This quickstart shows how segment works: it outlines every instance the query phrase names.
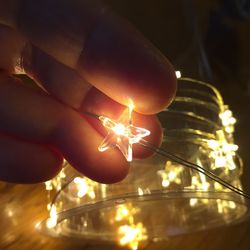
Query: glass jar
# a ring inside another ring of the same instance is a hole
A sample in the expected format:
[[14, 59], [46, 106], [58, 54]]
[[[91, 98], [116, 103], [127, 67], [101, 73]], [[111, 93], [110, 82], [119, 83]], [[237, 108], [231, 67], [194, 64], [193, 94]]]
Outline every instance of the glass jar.
[[[39, 229], [53, 236], [63, 236], [91, 242], [113, 242], [135, 249], [146, 244], [149, 240], [157, 240], [201, 230], [222, 226], [241, 221], [248, 216], [248, 208], [244, 198], [236, 194], [197, 171], [178, 164], [155, 153], [153, 157], [143, 160], [134, 160], [131, 164], [131, 169], [127, 177], [119, 183], [107, 185], [95, 182], [81, 175], [66, 162], [64, 167], [60, 174], [52, 180], [45, 183], [49, 196], [48, 208], [50, 212], [50, 218], [40, 223]], [[234, 125], [236, 121], [228, 107], [224, 104], [220, 93], [212, 86], [206, 83], [187, 78], [180, 78], [178, 82], [178, 90], [176, 98], [169, 108], [158, 115], [164, 129], [164, 138], [161, 148], [181, 157], [186, 160], [197, 164], [210, 171], [237, 188], [241, 188], [242, 162], [237, 153], [238, 146], [234, 144], [233, 137]]]

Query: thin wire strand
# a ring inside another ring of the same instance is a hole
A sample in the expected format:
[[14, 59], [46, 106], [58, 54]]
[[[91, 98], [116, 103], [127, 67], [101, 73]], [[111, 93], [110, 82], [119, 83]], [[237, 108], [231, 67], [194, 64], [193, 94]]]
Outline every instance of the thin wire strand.
[[[210, 171], [196, 164], [190, 162], [184, 159], [160, 148], [149, 142], [144, 139], [141, 139], [139, 143], [141, 146], [145, 147], [150, 150], [173, 161], [191, 169], [193, 169], [205, 175], [209, 178], [213, 180], [232, 191], [250, 200], [250, 195], [246, 193], [242, 190], [236, 187], [225, 181]], [[99, 119], [99, 115], [94, 114], [87, 112], [86, 111], [86, 115], [89, 115], [97, 119]]]
[[171, 160], [182, 165], [200, 172], [201, 173], [205, 175], [209, 178], [213, 180], [227, 188], [232, 191], [248, 199], [250, 199], [250, 195], [246, 193], [242, 190], [236, 187], [225, 181], [210, 171], [198, 165], [185, 160], [169, 152], [155, 146], [144, 139], [140, 139], [142, 140], [138, 143], [142, 146], [162, 156], [166, 157]]
[[[175, 162], [191, 169], [193, 169], [205, 175], [209, 178], [213, 180], [232, 191], [248, 199], [250, 199], [250, 195], [246, 193], [242, 190], [236, 187], [225, 181], [210, 171], [196, 164], [190, 162], [165, 150], [162, 149], [149, 142], [144, 139], [141, 139], [139, 143], [142, 146], [154, 152], [171, 160]], [[70, 185], [76, 176], [77, 175], [73, 175], [69, 180], [69, 181], [64, 184], [61, 188], [61, 189], [57, 191], [51, 203], [51, 207], [56, 201], [56, 200], [62, 191]], [[94, 114], [87, 112], [84, 113], [89, 116], [90, 116], [99, 120], [99, 115]]]
[[75, 178], [76, 177], [78, 176], [74, 174], [75, 175], [72, 175], [68, 181], [63, 185], [62, 185], [61, 189], [58, 190], [55, 194], [51, 202], [51, 207], [54, 205], [58, 197], [64, 189], [68, 187], [72, 182]]

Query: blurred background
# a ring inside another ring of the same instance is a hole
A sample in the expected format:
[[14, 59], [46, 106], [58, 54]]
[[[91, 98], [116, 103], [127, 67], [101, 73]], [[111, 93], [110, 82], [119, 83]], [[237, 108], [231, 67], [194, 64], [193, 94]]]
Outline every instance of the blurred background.
[[[249, 133], [250, 123], [250, 38], [250, 0], [211, 0], [207, 1], [191, 0], [177, 0], [173, 1], [159, 0], [152, 1], [148, 0], [105, 0], [106, 3], [118, 13], [127, 19], [151, 41], [172, 62], [176, 69], [181, 71], [182, 75], [210, 82], [219, 89], [226, 103], [230, 107], [238, 121], [236, 125], [235, 140], [239, 147], [239, 151], [244, 163], [243, 185], [246, 191], [250, 192], [250, 137]], [[43, 184], [33, 185], [16, 185], [4, 183], [0, 183], [0, 249], [110, 249], [120, 249], [114, 246], [105, 246], [93, 247], [89, 245], [78, 245], [75, 241], [53, 239], [35, 232], [35, 226], [38, 221], [47, 217], [47, 197]], [[246, 250], [250, 249], [250, 222], [246, 221], [239, 225], [230, 226], [173, 238], [163, 242], [153, 243], [146, 247], [147, 250], [167, 249], [171, 250], [178, 249], [202, 250], [209, 249]]]

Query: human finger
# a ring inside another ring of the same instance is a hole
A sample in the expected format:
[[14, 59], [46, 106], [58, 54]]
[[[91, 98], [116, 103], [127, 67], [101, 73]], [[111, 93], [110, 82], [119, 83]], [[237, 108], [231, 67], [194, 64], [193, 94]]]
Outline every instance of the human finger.
[[2, 73], [0, 80], [0, 132], [7, 133], [16, 136], [20, 139], [28, 140], [40, 144], [51, 145], [57, 149], [66, 159], [72, 166], [85, 175], [94, 180], [107, 183], [119, 181], [125, 177], [128, 171], [128, 164], [120, 152], [116, 149], [101, 153], [97, 149], [103, 138], [86, 120], [82, 115], [55, 100], [45, 93], [36, 89], [23, 85], [20, 81]]
[[[95, 114], [104, 115], [114, 119], [118, 119], [120, 115], [126, 107], [120, 104], [90, 85], [82, 78], [79, 75], [76, 71], [58, 62], [50, 56], [34, 46], [29, 46], [23, 58], [24, 62], [23, 66], [26, 72], [45, 87], [51, 94], [58, 98], [63, 102], [83, 113], [87, 112]], [[144, 116], [137, 113], [133, 113], [135, 124], [144, 126], [152, 132], [150, 136], [147, 139], [156, 145], [159, 145], [161, 140], [161, 127], [155, 116]], [[135, 146], [134, 155], [141, 158], [151, 155], [151, 152]], [[89, 119], [98, 131], [103, 131], [102, 135], [105, 135], [104, 129], [100, 122], [95, 120]]]
[[0, 69], [4, 69], [9, 72], [14, 72], [14, 69], [20, 57], [20, 54], [23, 48], [27, 42], [25, 38], [20, 34], [19, 34], [14, 30], [9, 27], [0, 24], [0, 43], [1, 47], [0, 54]]
[[56, 150], [51, 147], [46, 146], [35, 143], [28, 142], [22, 141], [18, 139], [1, 133], [0, 136], [0, 180], [9, 182], [20, 183], [34, 183], [47, 181], [56, 175], [60, 171], [63, 159], [61, 155]]
[[[93, 87], [88, 93], [80, 109], [80, 112], [84, 113], [86, 112], [92, 114], [101, 116], [102, 115], [110, 118], [115, 121], [119, 121], [120, 116], [124, 113], [125, 109], [129, 109], [128, 108], [116, 102], [112, 99], [108, 97], [98, 90]], [[137, 127], [140, 127], [146, 129], [150, 132], [150, 135], [145, 138], [146, 140], [156, 146], [158, 146], [161, 144], [162, 136], [162, 129], [161, 125], [159, 121], [155, 115], [143, 115], [133, 111], [132, 116], [132, 124]], [[133, 157], [138, 158], [143, 158], [151, 156], [154, 153], [151, 151], [146, 149], [138, 144], [133, 144]], [[107, 131], [99, 121], [88, 116], [89, 121], [96, 130], [104, 136], [107, 134]], [[129, 116], [126, 118], [129, 119]]]
[[[125, 108], [123, 106], [116, 103], [112, 100], [101, 93], [97, 90], [95, 90], [96, 94], [94, 99], [92, 94], [88, 95], [93, 97], [91, 98], [95, 102], [99, 100], [103, 104], [101, 109], [93, 103], [92, 108], [96, 108], [95, 113], [100, 113], [107, 114], [114, 117], [115, 115], [119, 113], [114, 111], [122, 111], [120, 110]], [[136, 123], [138, 126], [138, 122], [142, 122], [143, 126], [147, 125], [145, 126], [150, 129], [154, 133], [152, 133], [149, 139], [158, 144], [160, 136], [159, 135], [159, 130], [160, 132], [159, 126], [155, 126], [158, 124], [155, 119], [148, 119], [148, 117], [140, 117], [140, 119], [134, 119], [138, 121]], [[44, 60], [38, 60], [38, 61], [47, 63], [50, 59], [52, 61], [51, 66], [58, 64], [57, 68], [59, 68], [59, 72], [53, 71], [53, 69], [50, 75], [55, 77], [60, 75], [61, 76], [64, 71], [66, 76], [68, 75], [69, 76], [67, 80], [66, 79], [66, 84], [69, 84], [69, 89], [71, 89], [70, 86], [72, 86], [68, 83], [73, 81], [71, 80], [75, 78], [75, 74], [74, 71], [71, 75], [67, 73], [71, 70], [63, 68], [66, 66], [60, 64], [53, 60], [48, 57], [44, 57], [39, 59], [46, 59]], [[148, 156], [148, 152], [147, 154], [146, 151], [141, 148], [134, 146], [134, 156], [139, 158], [143, 157]], [[13, 43], [9, 43], [7, 42], [4, 44], [9, 45], [3, 50], [5, 51], [10, 50], [12, 46], [8, 46], [13, 45], [17, 46]], [[68, 93], [67, 89], [62, 85], [61, 84], [62, 93], [64, 92]], [[12, 32], [14, 32], [12, 30], [8, 30], [8, 34], [11, 33], [11, 37], [13, 36]], [[37, 79], [41, 81], [42, 83], [42, 81], [39, 77], [44, 75], [42, 74], [38, 75]], [[70, 99], [67, 94], [67, 96], [65, 96], [65, 102]], [[52, 83], [52, 84], [48, 85], [49, 87], [53, 86], [53, 81]], [[67, 103], [72, 106], [75, 106], [70, 103], [71, 102]], [[73, 96], [72, 100], [77, 100]], [[88, 106], [88, 108], [90, 107], [91, 103], [91, 101]], [[38, 67], [38, 69], [41, 68], [45, 68], [43, 67]], [[57, 88], [53, 93], [56, 93]], [[77, 102], [76, 104], [78, 105], [81, 104]], [[34, 69], [33, 72], [37, 72]], [[65, 79], [65, 77], [62, 77], [62, 79]], [[58, 81], [54, 81], [59, 83], [59, 79]], [[74, 91], [71, 93], [74, 94]], [[138, 114], [135, 116], [138, 117]], [[42, 55], [44, 54], [46, 53], [42, 53]], [[102, 97], [99, 96], [101, 95]], [[146, 121], [147, 118], [147, 123]]]
[[172, 67], [166, 58], [151, 44], [129, 24], [106, 9], [101, 5], [96, 4], [95, 1], [46, 0], [41, 2], [27, 0], [25, 1], [16, 1], [17, 4], [16, 13], [8, 23], [21, 32], [37, 46], [58, 61], [77, 71], [81, 77], [107, 95], [118, 102], [124, 105], [128, 105], [128, 99], [133, 99], [136, 111], [147, 114], [158, 112], [171, 102], [175, 92], [176, 84], [174, 72]]

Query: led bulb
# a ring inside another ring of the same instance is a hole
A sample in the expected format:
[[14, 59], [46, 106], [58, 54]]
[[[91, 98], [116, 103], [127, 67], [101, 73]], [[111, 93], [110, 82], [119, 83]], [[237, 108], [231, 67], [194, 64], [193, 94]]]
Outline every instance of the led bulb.
[[126, 109], [117, 121], [115, 121], [109, 118], [104, 116], [100, 116], [99, 119], [104, 127], [108, 130], [108, 133], [101, 144], [98, 149], [99, 151], [103, 152], [111, 148], [118, 147], [128, 162], [132, 161], [132, 145], [139, 142], [142, 138], [148, 136], [150, 133], [150, 131], [146, 129], [134, 126], [132, 123], [132, 116], [133, 106], [129, 105], [128, 109]]

